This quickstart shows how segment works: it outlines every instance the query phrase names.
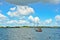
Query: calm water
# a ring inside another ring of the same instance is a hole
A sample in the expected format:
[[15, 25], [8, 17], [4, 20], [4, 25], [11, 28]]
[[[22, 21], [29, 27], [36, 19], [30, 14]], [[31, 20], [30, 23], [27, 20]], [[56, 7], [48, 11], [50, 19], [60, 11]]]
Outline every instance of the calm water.
[[42, 32], [37, 32], [36, 33], [35, 28], [0, 28], [0, 40], [60, 40], [60, 28], [42, 28]]

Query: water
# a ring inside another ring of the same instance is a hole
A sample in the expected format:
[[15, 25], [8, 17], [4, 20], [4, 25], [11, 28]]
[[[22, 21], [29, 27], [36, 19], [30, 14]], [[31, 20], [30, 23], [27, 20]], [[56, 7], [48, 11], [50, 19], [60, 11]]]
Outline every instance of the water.
[[0, 40], [60, 40], [60, 28], [42, 28], [42, 32], [37, 32], [36, 33], [35, 28], [0, 28]]

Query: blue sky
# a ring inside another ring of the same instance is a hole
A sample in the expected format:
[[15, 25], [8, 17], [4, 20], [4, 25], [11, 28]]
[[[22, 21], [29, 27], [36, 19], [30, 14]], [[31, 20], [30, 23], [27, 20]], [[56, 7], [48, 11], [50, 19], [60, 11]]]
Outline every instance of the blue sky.
[[39, 2], [27, 5], [16, 5], [6, 2], [4, 1], [6, 0], [0, 0], [0, 25], [3, 26], [8, 26], [6, 25], [11, 26], [19, 26], [24, 25], [33, 26], [38, 24], [40, 26], [60, 26], [60, 3], [57, 4], [53, 3], [43, 3]]

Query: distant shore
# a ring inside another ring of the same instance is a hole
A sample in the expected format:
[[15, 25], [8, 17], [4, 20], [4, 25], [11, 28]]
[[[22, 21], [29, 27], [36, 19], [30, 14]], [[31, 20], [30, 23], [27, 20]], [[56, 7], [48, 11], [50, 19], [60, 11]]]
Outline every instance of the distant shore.
[[3, 27], [5, 26], [0, 26], [0, 28], [60, 28], [60, 26], [13, 26], [11, 27], [12, 26], [7, 26]]

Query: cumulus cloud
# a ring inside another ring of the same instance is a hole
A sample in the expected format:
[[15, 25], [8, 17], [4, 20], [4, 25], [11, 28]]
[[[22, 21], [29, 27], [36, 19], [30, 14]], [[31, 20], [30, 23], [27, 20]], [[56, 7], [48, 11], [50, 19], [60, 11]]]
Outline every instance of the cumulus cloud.
[[17, 21], [15, 20], [10, 20], [6, 22], [9, 24], [14, 24], [15, 23], [16, 25]]
[[[26, 16], [34, 13], [34, 9], [28, 6], [17, 6], [17, 7], [16, 11], [12, 12], [13, 11], [8, 11], [7, 14], [12, 17], [17, 16]], [[14, 8], [9, 9], [11, 10], [15, 10], [15, 6]]]
[[7, 24], [5, 23], [9, 20], [8, 17], [7, 17], [1, 13], [0, 14], [0, 25]]
[[34, 9], [28, 6], [17, 6], [17, 11], [22, 15], [28, 15], [34, 13]]
[[25, 20], [17, 20], [19, 21], [15, 20], [9, 20], [8, 22], [7, 20], [7, 25], [11, 25], [15, 26], [16, 25], [21, 25], [19, 26], [23, 25], [21, 26], [29, 25], [31, 23], [29, 21]]
[[56, 21], [56, 24], [59, 25], [60, 25], [60, 15], [56, 15], [55, 17]]
[[34, 20], [33, 16], [29, 16], [28, 19], [32, 21]]
[[39, 23], [40, 21], [39, 17], [28, 16], [30, 17], [27, 18], [31, 21], [35, 23]]
[[16, 17], [14, 16], [18, 17], [19, 15], [19, 13], [15, 12], [8, 11], [7, 14], [11, 17]]
[[25, 20], [19, 20], [18, 24], [28, 24], [31, 23]]
[[60, 25], [60, 21], [56, 21], [56, 24], [59, 25]]
[[9, 9], [12, 11], [16, 10], [16, 7], [14, 7]]
[[44, 24], [51, 24], [52, 23], [52, 19], [49, 19], [45, 20]]
[[7, 17], [0, 13], [0, 21], [5, 20], [6, 20]]
[[35, 17], [34, 20], [35, 23], [39, 23], [40, 21], [39, 17]]
[[[28, 19], [25, 19], [26, 17], [34, 13], [34, 9], [32, 7], [26, 6], [19, 6], [11, 8], [9, 9], [11, 10], [6, 13], [12, 18], [16, 18], [16, 16], [18, 20], [11, 20], [7, 21], [8, 26], [9, 25], [13, 25], [11, 24], [16, 25], [14, 24], [19, 25], [30, 25], [30, 21], [29, 23]], [[36, 17], [35, 20], [37, 19]], [[15, 11], [14, 12], [14, 10], [15, 10]]]
[[60, 21], [60, 15], [56, 15], [55, 17], [56, 21]]

